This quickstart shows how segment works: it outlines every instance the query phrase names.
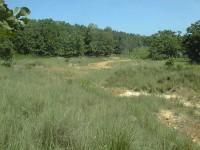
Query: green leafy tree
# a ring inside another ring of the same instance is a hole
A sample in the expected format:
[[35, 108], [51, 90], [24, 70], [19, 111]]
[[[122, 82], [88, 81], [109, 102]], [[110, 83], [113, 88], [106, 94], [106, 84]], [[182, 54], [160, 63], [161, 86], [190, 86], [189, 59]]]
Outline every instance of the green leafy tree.
[[133, 49], [133, 48], [142, 46], [144, 43], [143, 41], [144, 37], [139, 35], [132, 34], [128, 34], [123, 32], [119, 32], [115, 31], [108, 27], [103, 30], [98, 28], [98, 26], [94, 24], [89, 24], [88, 27], [81, 25], [71, 25], [65, 22], [55, 21], [51, 19], [47, 19], [43, 20], [32, 20], [28, 23], [24, 29], [17, 32], [17, 37], [15, 41], [18, 53], [25, 54], [50, 55], [48, 56], [69, 56], [90, 55], [95, 55], [97, 56], [102, 55], [106, 56], [114, 53], [118, 54], [125, 53]]
[[193, 61], [197, 61], [200, 62], [200, 20], [198, 21], [193, 24], [191, 24], [191, 26], [187, 28], [187, 32], [185, 36], [184, 37], [183, 44], [186, 49], [186, 53], [187, 53], [189, 58]]
[[130, 34], [122, 32], [119, 32], [113, 31], [113, 34], [115, 42], [115, 51], [113, 51], [117, 54], [121, 54], [124, 53], [128, 54], [134, 50], [132, 49], [138, 48], [144, 46], [145, 46], [145, 38], [147, 37], [143, 36], [134, 34]]
[[179, 37], [180, 35], [175, 32], [174, 32], [170, 30], [163, 30], [165, 31], [160, 31], [152, 36], [152, 40], [150, 48], [150, 58], [155, 59], [167, 59], [171, 57], [178, 57], [180, 54], [182, 50], [181, 41]]
[[4, 0], [0, 0], [0, 58], [1, 58], [6, 61], [11, 61], [12, 59], [12, 57], [14, 46], [12, 42], [15, 36], [15, 31], [23, 28], [24, 26], [28, 21], [28, 18], [23, 18], [31, 13], [29, 9], [27, 7], [23, 7], [19, 9], [19, 7], [17, 7], [13, 10], [9, 9], [7, 5]]
[[11, 61], [12, 59], [12, 57], [14, 46], [13, 44], [10, 39], [5, 36], [0, 36], [0, 56], [3, 60], [7, 61]]
[[76, 56], [83, 55], [84, 53], [84, 44], [85, 46], [84, 40], [84, 36], [83, 36], [79, 33], [75, 31], [76, 32], [74, 32], [69, 35], [67, 45], [68, 49], [68, 53], [74, 56]]
[[45, 55], [52, 56], [59, 55], [63, 55], [67, 50], [67, 41], [66, 39], [69, 34], [68, 31], [69, 25], [61, 22], [57, 22], [52, 20], [53, 19], [46, 19], [44, 20], [37, 20], [39, 21], [34, 20], [30, 21], [24, 29], [23, 31], [19, 31], [17, 35], [17, 37], [15, 43], [17, 47], [17, 51], [22, 54], [30, 54]]
[[115, 43], [114, 52], [116, 54], [121, 54], [125, 52], [125, 50], [126, 46], [125, 48], [126, 42], [126, 35], [125, 35], [121, 32], [114, 32], [114, 39]]
[[90, 35], [90, 40], [91, 40], [89, 44], [89, 47], [93, 54], [97, 56], [101, 55], [105, 55], [105, 56], [109, 55], [114, 52], [114, 48], [115, 44], [114, 38], [111, 32], [98, 29], [91, 29], [90, 32], [89, 37]]
[[23, 27], [24, 24], [27, 23], [28, 19], [24, 17], [30, 14], [31, 12], [27, 7], [23, 7], [19, 9], [19, 7], [17, 7], [14, 9], [13, 10], [9, 9], [7, 5], [4, 0], [0, 0], [0, 28], [2, 29], [15, 30], [20, 28]]
[[9, 30], [5, 29], [1, 29], [0, 32], [0, 58], [6, 61], [10, 61], [12, 60], [12, 56], [14, 52], [14, 46], [12, 42], [13, 38], [14, 40], [15, 34], [16, 33], [14, 33]]

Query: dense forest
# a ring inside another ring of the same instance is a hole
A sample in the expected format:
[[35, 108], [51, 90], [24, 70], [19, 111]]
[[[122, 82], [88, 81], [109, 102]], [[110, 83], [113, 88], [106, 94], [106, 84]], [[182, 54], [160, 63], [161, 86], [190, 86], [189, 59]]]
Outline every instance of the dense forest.
[[113, 53], [119, 54], [124, 53], [134, 48], [144, 46], [146, 42], [147, 37], [133, 34], [129, 34], [121, 32], [114, 31], [109, 27], [104, 29], [100, 29], [94, 24], [89, 24], [87, 27], [82, 25], [71, 25], [65, 22], [55, 21], [51, 19], [47, 19], [43, 20], [31, 20], [24, 29], [17, 32], [15, 42], [17, 52], [23, 54], [35, 54], [39, 55], [60, 56], [68, 56], [91, 55], [96, 55], [94, 56], [104, 55], [106, 56]]
[[98, 28], [98, 26], [92, 23], [87, 26], [75, 24], [75, 25], [60, 21], [54, 21], [53, 19], [33, 20], [25, 17], [30, 14], [30, 10], [28, 8], [24, 7], [19, 10], [19, 8], [15, 8], [14, 10], [10, 10], [7, 6], [4, 1], [0, 1], [0, 15], [1, 13], [0, 22], [0, 57], [5, 60], [12, 60], [13, 53], [26, 54], [33, 54], [43, 56], [59, 56], [70, 57], [82, 55], [91, 56], [106, 56], [112, 54], [129, 54], [135, 49], [141, 47], [148, 47], [148, 58], [155, 59], [167, 59], [173, 57], [188, 57], [192, 60], [196, 61], [200, 61], [200, 20], [193, 24], [187, 29], [187, 33], [183, 36], [180, 32], [176, 32], [169, 30], [160, 31], [150, 36], [144, 36], [136, 34], [122, 32], [116, 31], [109, 27], [102, 29]]

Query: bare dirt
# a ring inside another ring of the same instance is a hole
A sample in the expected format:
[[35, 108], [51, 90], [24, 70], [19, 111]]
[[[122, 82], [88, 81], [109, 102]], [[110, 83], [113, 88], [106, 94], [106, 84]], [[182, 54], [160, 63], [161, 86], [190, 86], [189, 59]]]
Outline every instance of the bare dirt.
[[112, 67], [111, 64], [112, 63], [114, 62], [111, 60], [107, 60], [109, 61], [105, 61], [96, 63], [92, 63], [88, 64], [87, 68], [90, 69], [98, 69], [96, 70], [104, 69], [108, 69]]
[[161, 110], [159, 114], [158, 115], [158, 119], [164, 124], [174, 129], [179, 131], [180, 133], [185, 134], [193, 140], [193, 142], [194, 142], [200, 145], [200, 124], [198, 122], [194, 122], [196, 121], [190, 119], [186, 116], [181, 115], [173, 112], [174, 111], [166, 110]]
[[106, 69], [112, 68], [117, 65], [113, 65], [113, 63], [124, 62], [131, 61], [131, 59], [123, 59], [119, 60], [121, 59], [117, 57], [114, 57], [110, 60], [108, 60], [96, 63], [91, 63], [87, 65], [87, 68], [90, 69], [95, 69], [97, 70]]
[[49, 70], [54, 71], [65, 71], [68, 67], [81, 70], [81, 69], [86, 70], [95, 69], [93, 70], [109, 69], [114, 67], [117, 66], [115, 63], [126, 62], [131, 61], [131, 59], [121, 59], [118, 57], [112, 57], [110, 58], [105, 60], [105, 61], [94, 63], [89, 63], [88, 65], [84, 66], [80, 66], [77, 64], [73, 64], [71, 63], [66, 66], [52, 66], [48, 68]]
[[[200, 104], [194, 104], [189, 101], [185, 100], [187, 99], [175, 93], [171, 94], [152, 94], [145, 92], [141, 91], [137, 92], [139, 91], [128, 90], [122, 89], [120, 90], [124, 92], [119, 93], [115, 93], [118, 95], [116, 96], [125, 97], [137, 97], [142, 95], [147, 96], [153, 95], [159, 97], [164, 98], [169, 100], [172, 99], [178, 99], [180, 103], [181, 102], [185, 107], [200, 108]], [[114, 88], [112, 88], [112, 91], [114, 91]], [[116, 89], [119, 91], [119, 88]]]

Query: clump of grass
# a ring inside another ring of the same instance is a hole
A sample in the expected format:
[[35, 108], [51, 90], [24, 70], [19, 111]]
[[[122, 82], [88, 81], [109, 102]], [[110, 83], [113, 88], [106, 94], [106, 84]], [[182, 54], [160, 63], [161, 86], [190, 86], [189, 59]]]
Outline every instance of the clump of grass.
[[165, 65], [169, 67], [169, 68], [173, 67], [175, 63], [175, 59], [174, 58], [170, 58], [166, 61]]
[[176, 66], [176, 70], [179, 71], [184, 69], [184, 66], [180, 64], [177, 64]]
[[133, 68], [127, 67], [129, 68], [123, 68], [115, 72], [111, 77], [106, 80], [106, 86], [121, 87], [125, 87], [131, 89], [133, 89], [139, 91], [147, 91], [151, 93], [162, 93], [173, 92], [180, 88], [184, 87], [189, 89], [190, 88], [196, 91], [200, 91], [200, 73], [195, 70], [191, 70], [185, 69], [179, 71], [166, 69], [164, 67], [158, 66], [138, 66]]
[[12, 65], [12, 61], [3, 61], [2, 64], [2, 66], [9, 67], [13, 66]]
[[81, 81], [80, 82], [80, 86], [84, 88], [85, 90], [89, 91], [94, 90], [94, 86], [92, 85], [91, 81], [87, 80], [83, 80]]
[[65, 58], [65, 62], [67, 63], [71, 60], [69, 58]]

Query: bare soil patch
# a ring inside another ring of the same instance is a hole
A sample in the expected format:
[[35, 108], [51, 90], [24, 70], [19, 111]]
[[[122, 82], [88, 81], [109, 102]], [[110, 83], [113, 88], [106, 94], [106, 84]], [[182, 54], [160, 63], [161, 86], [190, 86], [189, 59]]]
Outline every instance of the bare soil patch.
[[128, 90], [127, 90], [123, 93], [119, 94], [120, 97], [131, 97], [131, 96], [135, 97], [136, 96], [137, 97], [143, 95], [151, 95], [145, 92], [140, 92]]
[[92, 63], [88, 64], [87, 68], [90, 69], [94, 69], [99, 70], [104, 69], [108, 69], [113, 67], [117, 65], [113, 65], [113, 63], [122, 62], [132, 61], [130, 60], [132, 59], [121, 59], [117, 57], [112, 57], [111, 60], [108, 60], [96, 63]]
[[77, 64], [72, 64], [74, 63], [67, 64], [69, 65], [65, 67], [63, 66], [53, 66], [49, 67], [49, 70], [56, 71], [64, 71], [68, 68], [66, 67], [71, 67], [77, 69], [82, 69], [86, 70], [93, 69], [98, 70], [105, 69], [109, 69], [114, 67], [115, 66], [117, 65], [113, 63], [124, 62], [131, 61], [131, 59], [124, 59], [124, 60], [117, 57], [112, 57], [111, 59], [100, 62], [94, 63], [90, 63], [86, 66], [80, 66]]
[[92, 63], [88, 64], [87, 68], [88, 66], [88, 69], [95, 69], [99, 70], [102, 69], [106, 69], [111, 68], [111, 65], [108, 65], [114, 61], [110, 60], [107, 60], [109, 61], [105, 61], [96, 63]]
[[[192, 102], [185, 100], [187, 99], [175, 93], [169, 94], [153, 94], [142, 91], [138, 91], [128, 90], [122, 89], [120, 90], [124, 92], [117, 93], [119, 92], [113, 93], [117, 95], [117, 96], [124, 97], [137, 97], [142, 95], [147, 96], [153, 95], [159, 97], [164, 98], [169, 100], [171, 99], [175, 99], [179, 100], [179, 102], [183, 104], [185, 107], [200, 108], [200, 104], [196, 103], [197, 104], [193, 104]], [[115, 89], [119, 91], [120, 89], [121, 88], [117, 88]], [[113, 92], [114, 89], [115, 88], [111, 88]]]
[[164, 124], [176, 130], [177, 130], [182, 133], [185, 134], [193, 140], [193, 142], [194, 142], [200, 145], [200, 124], [198, 122], [194, 122], [196, 121], [190, 119], [186, 116], [180, 115], [169, 110], [161, 110], [159, 114], [158, 115], [158, 119]]

